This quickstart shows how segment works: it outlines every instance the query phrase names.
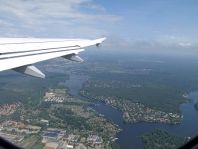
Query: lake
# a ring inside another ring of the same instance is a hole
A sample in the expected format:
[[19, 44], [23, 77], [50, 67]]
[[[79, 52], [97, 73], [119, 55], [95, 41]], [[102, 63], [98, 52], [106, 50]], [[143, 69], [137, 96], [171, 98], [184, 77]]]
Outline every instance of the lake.
[[[192, 92], [188, 95], [191, 100], [190, 102], [186, 103], [180, 105], [180, 109], [184, 117], [183, 118], [182, 122], [179, 124], [173, 125], [169, 124], [153, 123], [142, 122], [133, 124], [128, 124], [124, 123], [122, 117], [122, 113], [114, 108], [110, 106], [103, 103], [99, 103], [94, 106], [94, 108], [98, 113], [103, 114], [106, 118], [110, 119], [122, 129], [122, 130], [117, 136], [118, 138], [117, 143], [120, 145], [121, 149], [132, 149], [130, 148], [142, 149], [143, 147], [143, 143], [141, 137], [143, 134], [152, 131], [157, 128], [160, 128], [166, 130], [170, 133], [178, 136], [182, 136], [186, 137], [190, 136], [192, 137], [197, 135], [198, 133], [198, 112], [194, 107], [194, 103], [198, 101], [198, 92]], [[86, 76], [80, 75], [82, 76], [72, 74], [71, 76], [70, 74], [70, 78], [67, 82], [66, 80], [66, 85], [70, 90], [70, 94], [74, 95], [75, 96], [79, 96], [78, 93], [83, 83], [84, 82], [89, 78]]]

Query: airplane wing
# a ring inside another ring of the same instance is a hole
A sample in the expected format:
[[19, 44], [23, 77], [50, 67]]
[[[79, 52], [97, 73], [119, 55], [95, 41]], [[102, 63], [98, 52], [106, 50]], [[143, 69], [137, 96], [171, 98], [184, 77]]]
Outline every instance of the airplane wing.
[[25, 38], [0, 38], [0, 71], [9, 70], [7, 69], [12, 69], [21, 73], [22, 73], [36, 77], [45, 78], [45, 76], [39, 69], [32, 65], [32, 64], [46, 60], [48, 60], [54, 58], [61, 57], [74, 61], [78, 62], [82, 62], [83, 61], [78, 55], [79, 52], [84, 51], [84, 48], [90, 46], [94, 45], [98, 46], [107, 38], [100, 38], [95, 40], [81, 39], [47, 39]]

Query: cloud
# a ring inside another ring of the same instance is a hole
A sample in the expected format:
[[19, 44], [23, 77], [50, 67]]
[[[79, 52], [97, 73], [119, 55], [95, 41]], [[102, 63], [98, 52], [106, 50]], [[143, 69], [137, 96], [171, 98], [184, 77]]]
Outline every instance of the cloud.
[[182, 42], [178, 43], [180, 46], [185, 47], [191, 47], [192, 45], [192, 43], [188, 42]]
[[155, 40], [158, 42], [163, 43], [161, 44], [173, 45], [177, 45], [183, 47], [190, 47], [197, 43], [197, 41], [193, 39], [188, 36], [186, 36], [179, 34], [175, 35], [172, 34], [168, 35], [162, 35], [158, 36]]
[[[95, 3], [91, 0], [34, 0], [10, 0], [8, 1], [0, 0], [1, 5], [0, 6], [0, 30], [1, 36], [6, 36], [11, 34], [21, 36], [51, 36], [49, 37], [57, 36], [61, 37], [62, 36], [72, 36], [81, 35], [88, 36], [93, 35], [91, 36], [102, 34], [108, 34], [108, 27], [112, 26], [117, 22], [121, 20], [120, 16], [113, 15], [108, 13], [103, 6], [99, 5]], [[102, 24], [106, 24], [106, 26]]]
[[116, 37], [108, 39], [105, 41], [101, 49], [101, 50], [110, 52], [123, 53], [131, 54], [132, 55], [137, 53], [141, 53], [155, 55], [155, 54], [162, 55], [189, 55], [194, 56], [192, 55], [197, 55], [198, 51], [198, 44], [193, 42], [189, 42], [184, 40], [177, 40], [173, 42], [168, 42], [160, 40], [132, 40], [130, 39], [126, 40], [122, 38]]

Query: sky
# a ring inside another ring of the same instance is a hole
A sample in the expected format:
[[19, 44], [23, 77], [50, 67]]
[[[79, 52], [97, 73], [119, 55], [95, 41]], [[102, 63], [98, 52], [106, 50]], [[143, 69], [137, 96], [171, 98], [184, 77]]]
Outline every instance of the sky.
[[94, 38], [103, 36], [107, 36], [109, 45], [123, 46], [128, 47], [153, 47], [168, 47], [195, 48], [198, 44], [197, 40], [198, 38], [198, 0], [118, 0], [8, 0], [0, 0], [0, 37], [34, 37], [57, 38]]

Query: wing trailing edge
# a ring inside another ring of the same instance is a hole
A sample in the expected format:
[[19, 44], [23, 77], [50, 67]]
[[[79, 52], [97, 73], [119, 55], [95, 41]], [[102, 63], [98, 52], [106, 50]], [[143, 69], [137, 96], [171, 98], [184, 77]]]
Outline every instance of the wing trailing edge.
[[83, 51], [85, 47], [94, 46], [94, 45], [98, 47], [100, 46], [100, 44], [107, 38], [103, 37], [105, 38], [94, 39], [96, 40], [82, 39], [46, 39], [24, 38], [0, 38], [0, 71], [8, 70], [11, 69], [19, 72], [25, 74], [30, 75], [36, 77], [45, 78], [45, 76], [39, 69], [32, 65], [35, 63], [59, 57], [62, 57], [69, 60], [81, 63], [84, 60], [78, 56], [79, 53]]

